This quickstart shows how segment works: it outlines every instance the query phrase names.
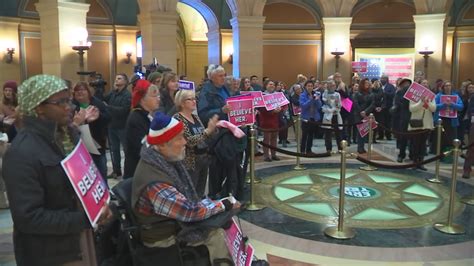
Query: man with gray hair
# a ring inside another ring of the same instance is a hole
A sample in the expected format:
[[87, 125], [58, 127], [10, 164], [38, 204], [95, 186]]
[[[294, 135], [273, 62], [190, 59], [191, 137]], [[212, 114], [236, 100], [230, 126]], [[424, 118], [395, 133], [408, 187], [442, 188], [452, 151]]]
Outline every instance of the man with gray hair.
[[225, 71], [223, 67], [219, 65], [211, 64], [208, 68], [207, 73], [209, 81], [204, 84], [199, 96], [198, 107], [198, 113], [201, 120], [206, 127], [209, 120], [211, 118], [216, 114], [219, 116], [219, 120], [227, 120], [228, 116], [227, 114], [230, 112], [230, 106], [226, 104], [226, 99], [231, 96], [231, 93], [226, 89], [225, 84]]

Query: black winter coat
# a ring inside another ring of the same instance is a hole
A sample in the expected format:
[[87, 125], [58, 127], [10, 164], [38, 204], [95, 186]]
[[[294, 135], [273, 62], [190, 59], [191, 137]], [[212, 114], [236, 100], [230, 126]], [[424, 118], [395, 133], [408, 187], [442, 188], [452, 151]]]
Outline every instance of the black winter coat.
[[130, 110], [131, 102], [131, 94], [126, 87], [120, 91], [113, 90], [113, 91], [109, 93], [106, 97], [106, 102], [108, 103], [107, 108], [108, 111], [111, 116], [111, 122], [109, 127], [116, 129], [124, 129]]
[[400, 90], [396, 92], [391, 112], [393, 116], [393, 125], [394, 129], [400, 131], [404, 132], [408, 130], [408, 126], [411, 115], [411, 113], [409, 110], [409, 100], [408, 100], [403, 97], [406, 92], [408, 88], [405, 88]]
[[43, 266], [61, 265], [81, 258], [79, 239], [81, 231], [90, 227], [85, 212], [79, 209], [78, 199], [60, 163], [66, 157], [56, 138], [56, 124], [32, 117], [26, 117], [23, 121], [23, 128], [14, 140], [3, 158], [3, 174], [8, 194], [14, 226], [13, 236], [16, 261], [19, 266]]
[[133, 177], [136, 167], [140, 159], [140, 153], [142, 145], [142, 140], [147, 134], [149, 130], [151, 121], [148, 117], [148, 112], [143, 109], [139, 107], [140, 108], [133, 109], [129, 116], [126, 124], [125, 133], [125, 146], [124, 177], [127, 178]]
[[367, 117], [372, 112], [374, 108], [373, 94], [364, 94], [360, 92], [356, 92], [353, 96], [353, 103], [352, 112], [354, 112], [354, 122], [357, 123], [361, 121], [362, 119], [360, 112], [365, 111]]

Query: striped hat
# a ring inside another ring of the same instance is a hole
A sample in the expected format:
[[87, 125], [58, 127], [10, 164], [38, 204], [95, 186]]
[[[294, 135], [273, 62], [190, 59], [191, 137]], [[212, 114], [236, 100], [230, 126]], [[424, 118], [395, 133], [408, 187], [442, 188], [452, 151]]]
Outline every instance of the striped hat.
[[183, 122], [177, 120], [165, 114], [160, 112], [156, 112], [151, 123], [148, 135], [147, 136], [147, 140], [148, 144], [152, 145], [156, 145], [163, 144], [169, 141], [183, 131], [184, 126]]

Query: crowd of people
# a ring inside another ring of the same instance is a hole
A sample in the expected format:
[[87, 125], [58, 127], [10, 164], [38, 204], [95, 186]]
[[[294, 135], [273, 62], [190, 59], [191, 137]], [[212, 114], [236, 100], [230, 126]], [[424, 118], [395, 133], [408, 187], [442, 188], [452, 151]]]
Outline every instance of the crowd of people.
[[[66, 265], [93, 265], [94, 252], [89, 244], [93, 239], [90, 225], [61, 166], [60, 162], [89, 131], [96, 148], [89, 151], [101, 175], [110, 178], [133, 179], [132, 203], [139, 221], [147, 224], [166, 221], [166, 226], [143, 233], [145, 245], [149, 247], [168, 247], [176, 243], [176, 237], [191, 244], [202, 243], [208, 246], [211, 258], [229, 258], [229, 254], [218, 245], [223, 241], [223, 230], [192, 231], [185, 223], [205, 220], [224, 212], [239, 208], [244, 196], [244, 181], [251, 151], [247, 127], [238, 128], [226, 122], [232, 107], [225, 102], [229, 98], [250, 91], [262, 91], [265, 95], [282, 91], [291, 104], [268, 111], [264, 108], [256, 108], [257, 122], [263, 136], [264, 148], [255, 155], [263, 155], [265, 162], [280, 161], [275, 151], [265, 146], [289, 145], [288, 132], [294, 126], [293, 119], [300, 114], [302, 135], [300, 146], [302, 153], [312, 155], [318, 150], [313, 143], [314, 138], [324, 138], [323, 152], [333, 152], [333, 139], [339, 151], [341, 139], [356, 144], [358, 153], [363, 154], [368, 140], [358, 133], [356, 125], [373, 114], [378, 124], [372, 141], [391, 140], [395, 138], [399, 152], [397, 161], [402, 162], [407, 156], [422, 170], [427, 170], [421, 163], [428, 152], [435, 153], [436, 141], [434, 126], [440, 118], [444, 129], [441, 146], [444, 151], [451, 148], [453, 139], [458, 138], [467, 146], [474, 140], [474, 84], [468, 79], [456, 90], [451, 82], [439, 80], [432, 87], [422, 75], [417, 75], [413, 81], [407, 78], [399, 79], [393, 85], [385, 74], [378, 79], [353, 77], [347, 85], [338, 72], [324, 80], [298, 75], [295, 83], [289, 86], [282, 82], [264, 76], [261, 85], [258, 76], [236, 78], [227, 76], [222, 65], [209, 65], [207, 77], [196, 90], [180, 90], [178, 84], [180, 77], [171, 71], [153, 72], [144, 79], [134, 77], [131, 82], [125, 74], [117, 74], [113, 87], [108, 94], [97, 97], [87, 82], [79, 82], [72, 86], [60, 78], [47, 75], [39, 75], [26, 80], [18, 87], [16, 82], [8, 81], [3, 85], [2, 128], [11, 143], [3, 159], [3, 176], [8, 194], [14, 225], [15, 252], [18, 265], [54, 265], [75, 262], [84, 263]], [[430, 89], [436, 96], [432, 99], [423, 96], [417, 103], [403, 97], [414, 81]], [[463, 173], [464, 178], [470, 178], [474, 154], [471, 147], [467, 153]], [[106, 224], [111, 218], [109, 207], [105, 205], [99, 224]], [[441, 117], [440, 112], [447, 109], [457, 110], [457, 117]], [[107, 172], [107, 150], [111, 151], [112, 173]], [[440, 99], [445, 95], [457, 96], [455, 101], [445, 103]], [[188, 234], [180, 234], [181, 230], [194, 233], [191, 240]], [[342, 105], [349, 100], [353, 105]]]

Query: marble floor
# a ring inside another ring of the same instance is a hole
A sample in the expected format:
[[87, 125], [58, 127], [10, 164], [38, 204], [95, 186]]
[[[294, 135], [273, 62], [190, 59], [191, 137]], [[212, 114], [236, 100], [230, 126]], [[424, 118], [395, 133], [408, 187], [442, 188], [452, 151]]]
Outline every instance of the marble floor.
[[[348, 240], [335, 240], [324, 235], [323, 230], [329, 225], [334, 225], [334, 219], [324, 222], [312, 220], [311, 216], [295, 216], [272, 205], [260, 211], [244, 211], [238, 216], [243, 231], [249, 238], [256, 251], [256, 256], [269, 261], [271, 265], [296, 265], [300, 266], [313, 265], [421, 265], [425, 266], [438, 265], [474, 265], [474, 206], [462, 205], [456, 214], [454, 221], [464, 226], [467, 234], [459, 235], [447, 235], [434, 230], [431, 225], [432, 220], [426, 220], [424, 224], [415, 227], [385, 228], [355, 227], [356, 236]], [[0, 210], [0, 265], [16, 265], [14, 261], [12, 241], [12, 223], [9, 209]], [[290, 173], [298, 176], [298, 172], [291, 170], [295, 162], [293, 157], [282, 155], [279, 162], [263, 162], [259, 157], [256, 164], [257, 176], [263, 180], [262, 185], [275, 174]], [[330, 157], [313, 159], [302, 159], [302, 163], [310, 170], [320, 174], [324, 168], [338, 169], [340, 155], [334, 155]], [[374, 146], [374, 159], [384, 163], [395, 163], [396, 153], [394, 141], [383, 141]], [[428, 172], [413, 170], [387, 170], [389, 172], [418, 179], [418, 182], [425, 182], [424, 178], [433, 176], [435, 163], [427, 164]], [[474, 179], [462, 179], [458, 174], [457, 198], [474, 194]], [[442, 190], [449, 190], [452, 165], [441, 163], [440, 171], [443, 181]], [[314, 152], [323, 152], [325, 142], [316, 139]], [[362, 164], [351, 158], [348, 162], [351, 169], [358, 169]], [[296, 151], [294, 139], [290, 139], [291, 144], [285, 149]], [[446, 196], [440, 192], [440, 201], [446, 203]], [[264, 203], [267, 199], [257, 196], [258, 203]], [[430, 218], [437, 219], [445, 213], [441, 212]], [[119, 180], [108, 180], [112, 187]], [[354, 152], [357, 147], [350, 145], [349, 151]], [[458, 171], [462, 168], [460, 164]]]

